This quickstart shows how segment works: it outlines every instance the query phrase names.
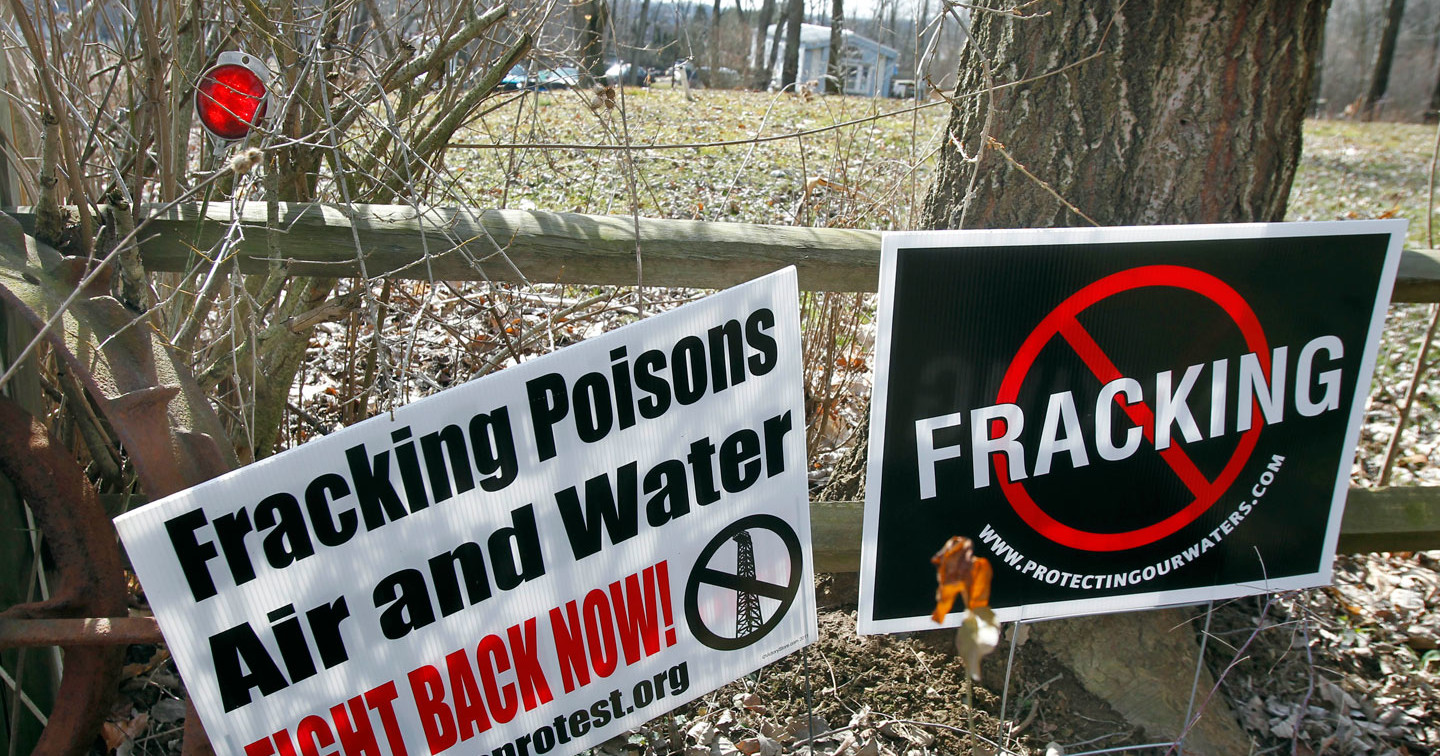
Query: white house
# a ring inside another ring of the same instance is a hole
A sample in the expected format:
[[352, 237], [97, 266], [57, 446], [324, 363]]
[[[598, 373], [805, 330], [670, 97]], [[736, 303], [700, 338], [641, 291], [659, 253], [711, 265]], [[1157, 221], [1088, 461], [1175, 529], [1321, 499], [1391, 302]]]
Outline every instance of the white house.
[[[844, 93], [867, 96], [889, 96], [898, 67], [899, 53], [894, 49], [858, 34], [849, 29], [842, 29], [843, 57], [846, 67]], [[816, 82], [817, 92], [824, 93], [832, 90], [826, 77], [830, 56], [831, 29], [825, 25], [801, 24], [798, 82]], [[779, 88], [785, 56], [786, 38], [782, 33], [779, 52], [771, 79], [772, 88]], [[767, 36], [766, 51], [773, 44], [774, 32], [773, 28]], [[756, 52], [757, 65], [762, 66], [766, 62], [757, 60], [765, 51]]]

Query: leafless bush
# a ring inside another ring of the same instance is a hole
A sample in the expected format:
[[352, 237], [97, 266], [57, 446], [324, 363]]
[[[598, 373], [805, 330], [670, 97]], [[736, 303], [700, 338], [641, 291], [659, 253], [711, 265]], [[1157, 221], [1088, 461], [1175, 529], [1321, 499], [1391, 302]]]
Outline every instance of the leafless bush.
[[[387, 271], [367, 269], [358, 239], [355, 252], [364, 276], [354, 281], [289, 275], [280, 227], [267, 232], [273, 259], [265, 275], [241, 277], [228, 249], [242, 231], [237, 226], [213, 249], [199, 250], [187, 274], [147, 275], [133, 250], [156, 206], [178, 201], [266, 203], [274, 226], [282, 203], [481, 204], [445, 166], [452, 137], [484, 112], [507, 106], [515, 96], [496, 91], [505, 72], [535, 52], [554, 57], [571, 46], [565, 18], [553, 1], [523, 6], [401, 2], [385, 14], [377, 2], [250, 3], [193, 1], [186, 3], [90, 3], [72, 14], [54, 4], [12, 4], [0, 29], [14, 86], [9, 100], [17, 115], [14, 154], [24, 193], [36, 206], [36, 234], [67, 254], [126, 260], [116, 294], [137, 310], [137, 318], [191, 355], [197, 377], [215, 398], [242, 458], [266, 456], [277, 444], [288, 396], [317, 324], [338, 319], [348, 324], [357, 364], [348, 374], [346, 419], [359, 419], [371, 412], [375, 381], [389, 377], [412, 349], [385, 341], [387, 321], [416, 316], [428, 306], [433, 287], [412, 308], [393, 301], [394, 289], [379, 282]], [[222, 51], [239, 49], [259, 57], [274, 76], [266, 120], [242, 143], [216, 144], [196, 129], [191, 98], [196, 80]], [[494, 240], [433, 239], [426, 245], [435, 252], [463, 246], [477, 259], [504, 252]], [[487, 330], [507, 328], [509, 302], [491, 301]]]

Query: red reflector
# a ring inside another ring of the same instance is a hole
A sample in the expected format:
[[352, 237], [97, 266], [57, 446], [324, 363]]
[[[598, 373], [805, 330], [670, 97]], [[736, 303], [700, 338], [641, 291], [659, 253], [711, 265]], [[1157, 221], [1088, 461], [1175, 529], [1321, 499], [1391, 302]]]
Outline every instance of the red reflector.
[[235, 140], [243, 138], [264, 115], [266, 104], [266, 85], [256, 73], [243, 65], [223, 64], [210, 69], [202, 78], [196, 90], [196, 110], [203, 126], [220, 139]]

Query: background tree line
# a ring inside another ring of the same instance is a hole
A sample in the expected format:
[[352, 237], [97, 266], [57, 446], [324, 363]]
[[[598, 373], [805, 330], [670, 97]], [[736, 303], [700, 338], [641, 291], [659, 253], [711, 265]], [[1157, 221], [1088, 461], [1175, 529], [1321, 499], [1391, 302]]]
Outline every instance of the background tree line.
[[[657, 0], [589, 0], [576, 6], [576, 18], [550, 17], [547, 28], [558, 58], [579, 58], [585, 50], [578, 40], [586, 18], [608, 18], [603, 33], [605, 56], [649, 69], [667, 69], [685, 59], [703, 68], [722, 67], [738, 72], [741, 82], [761, 89], [769, 81], [760, 70], [780, 69], [786, 64], [768, 47], [757, 56], [756, 51], [766, 38], [762, 28], [784, 40], [788, 19], [797, 15], [805, 23], [832, 27], [837, 17], [843, 27], [900, 51], [898, 78], [930, 81], [943, 90], [953, 87], [956, 64], [966, 39], [967, 9], [944, 4], [941, 0], [783, 0], [722, 0], [691, 2], [668, 2]], [[1326, 21], [1324, 54], [1316, 70], [1314, 116], [1414, 121], [1432, 119], [1440, 109], [1440, 0], [1334, 0]]]
[[1324, 54], [1316, 87], [1315, 115], [1322, 117], [1373, 117], [1389, 120], [1433, 120], [1440, 107], [1440, 0], [1334, 0], [1326, 22]]

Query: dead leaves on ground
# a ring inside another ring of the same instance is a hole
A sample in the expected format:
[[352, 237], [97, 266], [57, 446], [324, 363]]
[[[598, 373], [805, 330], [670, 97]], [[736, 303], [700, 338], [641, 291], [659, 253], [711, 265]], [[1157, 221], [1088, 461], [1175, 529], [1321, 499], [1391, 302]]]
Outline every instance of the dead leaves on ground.
[[[867, 707], [862, 707], [845, 726], [833, 727], [822, 715], [794, 717], [782, 724], [765, 721], [743, 723], [736, 721], [729, 711], [724, 712], [715, 720], [703, 719], [694, 723], [685, 732], [685, 756], [781, 756], [788, 753], [812, 752], [832, 756], [890, 756], [927, 751], [935, 742], [935, 736], [919, 724], [879, 716]], [[606, 747], [601, 747], [601, 754], [608, 753]]]
[[102, 728], [101, 737], [105, 745], [105, 753], [115, 756], [137, 756], [178, 752], [187, 710], [184, 688], [164, 647], [140, 645], [130, 647], [122, 670], [120, 692]]

